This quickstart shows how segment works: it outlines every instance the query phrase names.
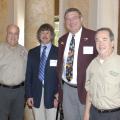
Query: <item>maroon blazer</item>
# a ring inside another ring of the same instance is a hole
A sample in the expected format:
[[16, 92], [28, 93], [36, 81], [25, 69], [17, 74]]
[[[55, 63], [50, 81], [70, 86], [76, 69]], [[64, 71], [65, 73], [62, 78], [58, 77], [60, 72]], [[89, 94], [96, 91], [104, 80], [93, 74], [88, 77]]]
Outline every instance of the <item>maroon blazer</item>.
[[[79, 98], [81, 103], [84, 104], [85, 104], [86, 98], [85, 82], [86, 76], [86, 69], [89, 64], [94, 57], [96, 57], [97, 53], [97, 51], [95, 45], [95, 31], [87, 29], [83, 27], [81, 35], [80, 43], [78, 52], [77, 69], [77, 86]], [[59, 81], [59, 87], [60, 101], [61, 103], [62, 97], [62, 72], [63, 60], [63, 56], [66, 43], [68, 35], [68, 33], [66, 33], [66, 34], [62, 36], [59, 40], [59, 45], [58, 60], [58, 64], [57, 69]], [[85, 47], [86, 46], [92, 46], [93, 48], [93, 54], [83, 54], [83, 47]]]

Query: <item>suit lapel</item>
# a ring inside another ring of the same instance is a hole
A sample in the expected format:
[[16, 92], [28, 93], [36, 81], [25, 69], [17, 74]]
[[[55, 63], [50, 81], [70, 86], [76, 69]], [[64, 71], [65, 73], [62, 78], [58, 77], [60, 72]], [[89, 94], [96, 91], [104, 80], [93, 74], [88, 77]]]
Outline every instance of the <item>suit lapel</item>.
[[85, 28], [83, 26], [82, 30], [80, 42], [82, 45], [83, 47], [84, 43], [86, 43], [88, 40], [87, 33]]
[[35, 58], [36, 58], [35, 62], [35, 66], [39, 67], [38, 68], [38, 73], [39, 71], [40, 59], [40, 52], [41, 46], [39, 46], [36, 51]]
[[70, 33], [67, 33], [61, 40], [59, 44], [60, 52], [61, 50], [60, 56], [57, 57], [60, 57], [61, 60], [59, 61], [61, 61], [63, 57], [66, 44], [68, 35]]
[[88, 41], [88, 39], [86, 30], [83, 26], [81, 36], [80, 40], [78, 53], [79, 55], [83, 53], [83, 46], [88, 44], [86, 44]]

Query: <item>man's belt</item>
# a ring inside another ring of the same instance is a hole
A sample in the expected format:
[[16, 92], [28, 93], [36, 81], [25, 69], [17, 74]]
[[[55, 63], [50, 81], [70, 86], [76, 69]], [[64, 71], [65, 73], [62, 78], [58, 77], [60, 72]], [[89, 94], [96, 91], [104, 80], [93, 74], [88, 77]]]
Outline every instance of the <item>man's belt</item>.
[[70, 84], [64, 81], [63, 83], [64, 83], [73, 88], [77, 88], [77, 85], [73, 84]]
[[112, 109], [99, 109], [93, 106], [94, 109], [100, 113], [107, 113], [120, 111], [120, 107]]
[[2, 84], [0, 84], [0, 87], [2, 87], [14, 89], [18, 88], [22, 86], [24, 86], [24, 82], [23, 82], [18, 85], [10, 86]]

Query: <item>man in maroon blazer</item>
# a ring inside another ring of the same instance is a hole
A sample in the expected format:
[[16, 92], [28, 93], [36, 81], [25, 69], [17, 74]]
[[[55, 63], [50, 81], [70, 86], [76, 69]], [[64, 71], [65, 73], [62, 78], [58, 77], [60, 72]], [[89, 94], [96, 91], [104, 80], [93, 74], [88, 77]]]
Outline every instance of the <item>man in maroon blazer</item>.
[[[83, 21], [83, 18], [81, 13], [78, 9], [74, 8], [70, 8], [68, 9], [67, 9], [64, 16], [66, 28], [67, 28], [68, 32], [59, 39], [59, 50], [58, 67], [59, 87], [59, 96], [60, 100], [63, 100], [63, 105], [64, 119], [67, 120], [82, 120], [83, 116], [84, 107], [86, 96], [86, 92], [84, 86], [85, 83], [86, 69], [88, 65], [91, 61], [97, 54], [97, 52], [95, 48], [95, 44], [94, 37], [95, 31], [87, 29], [82, 25]], [[69, 49], [71, 38], [72, 40], [72, 36], [74, 36], [75, 44], [74, 51], [74, 55], [72, 67], [73, 72], [69, 74], [72, 74], [72, 79], [69, 79], [66, 77], [67, 73], [66, 65], [67, 65], [69, 55], [68, 55], [70, 48]]]

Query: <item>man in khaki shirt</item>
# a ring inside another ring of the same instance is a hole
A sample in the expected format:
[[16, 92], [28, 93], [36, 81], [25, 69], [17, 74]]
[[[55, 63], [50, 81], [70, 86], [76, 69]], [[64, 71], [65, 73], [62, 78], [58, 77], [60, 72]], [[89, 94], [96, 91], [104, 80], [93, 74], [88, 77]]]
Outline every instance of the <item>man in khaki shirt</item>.
[[98, 55], [90, 64], [87, 69], [86, 78], [86, 82], [85, 87], [87, 92], [86, 105], [84, 116], [84, 120], [120, 120], [120, 56], [114, 53], [114, 36], [112, 32], [109, 28], [101, 28], [96, 31], [96, 33], [95, 37], [97, 52], [98, 50]]
[[18, 26], [11, 24], [12, 25], [8, 25], [7, 30], [6, 41], [0, 44], [0, 120], [8, 120], [8, 118], [11, 120], [23, 120], [24, 106], [24, 84], [26, 68], [27, 57], [27, 53], [26, 49], [22, 46], [18, 44], [19, 34], [19, 30]]

